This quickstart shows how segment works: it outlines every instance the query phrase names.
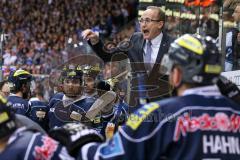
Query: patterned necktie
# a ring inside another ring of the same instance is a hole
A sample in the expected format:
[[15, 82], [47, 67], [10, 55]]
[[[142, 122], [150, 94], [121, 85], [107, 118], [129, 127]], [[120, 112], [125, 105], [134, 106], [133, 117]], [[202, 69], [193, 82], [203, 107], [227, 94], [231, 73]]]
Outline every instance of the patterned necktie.
[[151, 41], [148, 41], [147, 44], [147, 49], [145, 55], [145, 69], [149, 72], [150, 72], [152, 68], [151, 63], [151, 59], [152, 49], [151, 45], [152, 45]]

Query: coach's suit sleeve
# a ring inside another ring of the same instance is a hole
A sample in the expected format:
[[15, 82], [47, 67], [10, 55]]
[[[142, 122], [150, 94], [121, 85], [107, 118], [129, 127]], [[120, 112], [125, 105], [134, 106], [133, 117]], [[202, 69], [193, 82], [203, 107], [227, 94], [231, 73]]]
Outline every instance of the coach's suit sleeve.
[[[95, 53], [105, 62], [116, 61], [114, 60], [119, 61], [120, 58], [121, 60], [125, 58], [124, 57], [114, 58], [113, 60], [113, 57], [117, 54], [119, 53], [117, 52], [113, 53], [109, 53], [105, 52], [103, 48], [104, 46], [103, 41], [100, 40], [97, 44], [93, 45], [92, 45], [90, 41], [88, 41], [89, 45], [90, 45]], [[136, 37], [134, 33], [130, 38], [130, 42], [134, 45], [133, 40]], [[120, 52], [126, 55], [127, 56], [128, 56], [128, 52]]]

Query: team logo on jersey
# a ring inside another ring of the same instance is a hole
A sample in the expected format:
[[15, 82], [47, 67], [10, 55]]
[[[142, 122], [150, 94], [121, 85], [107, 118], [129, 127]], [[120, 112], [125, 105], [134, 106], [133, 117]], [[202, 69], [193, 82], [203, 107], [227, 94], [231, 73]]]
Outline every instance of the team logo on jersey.
[[136, 130], [145, 119], [155, 110], [159, 108], [159, 105], [156, 103], [149, 103], [151, 104], [143, 105], [145, 106], [141, 108], [136, 112], [138, 113], [131, 114], [128, 119], [126, 125], [133, 129], [134, 130]]
[[43, 145], [41, 146], [36, 146], [34, 149], [34, 156], [36, 160], [50, 160], [54, 154], [54, 153], [57, 149], [58, 143], [49, 137], [45, 136], [43, 136], [42, 139]]
[[185, 137], [188, 132], [195, 132], [199, 130], [204, 131], [213, 131], [230, 132], [237, 133], [235, 132], [240, 132], [240, 116], [236, 114], [233, 114], [230, 116], [222, 112], [219, 112], [214, 115], [215, 116], [210, 116], [209, 114], [205, 113], [200, 116], [196, 117], [190, 117], [189, 113], [184, 113], [182, 116], [178, 117], [175, 128], [174, 139], [174, 141], [178, 141], [181, 135]]
[[13, 105], [12, 103], [12, 108], [17, 111], [17, 110], [22, 111], [24, 111], [25, 114], [29, 109], [29, 106], [26, 106], [22, 103], [14, 103]]

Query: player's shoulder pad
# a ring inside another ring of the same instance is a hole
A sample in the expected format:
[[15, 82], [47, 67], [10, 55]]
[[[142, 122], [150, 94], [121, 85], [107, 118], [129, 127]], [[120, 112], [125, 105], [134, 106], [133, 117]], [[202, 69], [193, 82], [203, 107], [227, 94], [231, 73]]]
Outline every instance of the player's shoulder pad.
[[96, 100], [96, 98], [92, 97], [87, 97], [89, 98], [85, 98], [81, 101], [84, 103], [91, 104], [92, 103], [93, 104]]
[[58, 99], [62, 99], [62, 98], [64, 95], [64, 93], [60, 92], [61, 93], [57, 93], [52, 97]]
[[126, 125], [133, 129], [134, 130], [136, 130], [147, 117], [155, 111], [160, 108], [160, 107], [159, 103], [153, 102], [154, 103], [150, 103], [145, 105], [137, 110], [137, 111], [130, 115], [126, 123]]
[[166, 113], [171, 112], [169, 113], [173, 113], [180, 109], [186, 102], [187, 99], [189, 99], [183, 96], [180, 97], [173, 97], [162, 100], [158, 102], [157, 102], [161, 107], [161, 111]]
[[53, 95], [51, 99], [50, 98], [50, 102], [52, 100], [62, 100], [62, 99], [64, 95], [63, 93], [55, 93], [57, 94]]
[[13, 103], [17, 103], [28, 104], [28, 100], [22, 98], [17, 96], [9, 96], [8, 99], [9, 102]]

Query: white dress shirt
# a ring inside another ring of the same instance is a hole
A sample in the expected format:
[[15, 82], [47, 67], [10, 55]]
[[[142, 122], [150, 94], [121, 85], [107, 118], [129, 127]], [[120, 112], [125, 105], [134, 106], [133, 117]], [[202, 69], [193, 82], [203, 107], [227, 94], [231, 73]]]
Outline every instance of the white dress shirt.
[[[153, 66], [156, 61], [158, 54], [158, 53], [161, 43], [163, 35], [162, 32], [158, 35], [158, 36], [151, 40], [152, 45], [151, 46], [152, 50], [151, 59], [152, 68]], [[145, 57], [147, 49], [147, 43], [145, 43], [144, 48], [144, 57]]]

